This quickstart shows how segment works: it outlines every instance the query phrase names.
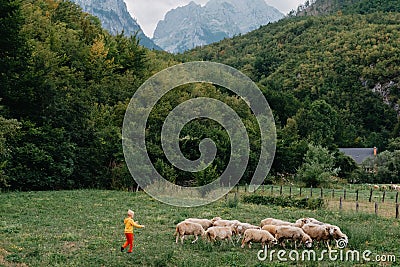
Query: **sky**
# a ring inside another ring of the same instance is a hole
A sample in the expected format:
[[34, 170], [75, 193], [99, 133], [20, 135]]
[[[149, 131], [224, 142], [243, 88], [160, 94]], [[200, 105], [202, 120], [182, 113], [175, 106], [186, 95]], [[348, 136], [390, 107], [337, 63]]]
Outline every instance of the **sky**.
[[[166, 13], [170, 10], [179, 6], [183, 6], [189, 3], [192, 0], [124, 0], [132, 17], [135, 18], [147, 36], [152, 37], [158, 21], [163, 19]], [[285, 14], [289, 13], [292, 10], [297, 8], [301, 4], [305, 3], [307, 0], [266, 0], [267, 4], [276, 8], [280, 11]], [[193, 0], [198, 4], [204, 5], [210, 0]]]

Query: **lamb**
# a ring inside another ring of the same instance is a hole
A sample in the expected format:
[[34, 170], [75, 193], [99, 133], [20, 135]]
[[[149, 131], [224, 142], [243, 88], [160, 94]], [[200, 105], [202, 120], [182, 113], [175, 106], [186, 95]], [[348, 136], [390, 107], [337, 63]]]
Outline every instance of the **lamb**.
[[244, 235], [241, 246], [243, 249], [247, 243], [249, 248], [251, 248], [251, 242], [254, 242], [261, 243], [263, 249], [264, 248], [266, 244], [269, 248], [272, 244], [277, 244], [277, 239], [267, 231], [266, 230], [254, 229], [247, 229], [244, 233]]
[[176, 229], [174, 235], [176, 235], [176, 243], [178, 243], [178, 239], [181, 238], [181, 243], [183, 244], [184, 239], [186, 235], [195, 235], [195, 240], [191, 243], [195, 243], [198, 239], [199, 234], [202, 238], [205, 236], [205, 232], [201, 224], [185, 221], [184, 221], [177, 224]]
[[276, 233], [275, 237], [281, 244], [284, 248], [284, 244], [283, 241], [286, 240], [291, 240], [295, 241], [295, 249], [297, 249], [297, 241], [299, 241], [304, 244], [309, 249], [312, 245], [312, 241], [311, 237], [307, 234], [300, 228], [291, 226], [285, 226], [287, 225], [283, 226], [277, 226], [276, 229]]
[[218, 239], [219, 240], [229, 239], [234, 246], [234, 244], [232, 239], [233, 231], [233, 226], [214, 226], [209, 228], [205, 231], [205, 235], [210, 242], [214, 242]]
[[261, 227], [261, 228], [265, 225], [275, 225], [284, 226], [282, 225], [294, 226], [294, 224], [290, 222], [281, 220], [279, 219], [271, 218], [267, 218], [263, 220], [262, 220], [260, 225]]
[[207, 230], [209, 227], [213, 226], [213, 222], [212, 220], [204, 219], [193, 218], [189, 218], [184, 221], [190, 222], [197, 223], [201, 225], [202, 226], [204, 230]]

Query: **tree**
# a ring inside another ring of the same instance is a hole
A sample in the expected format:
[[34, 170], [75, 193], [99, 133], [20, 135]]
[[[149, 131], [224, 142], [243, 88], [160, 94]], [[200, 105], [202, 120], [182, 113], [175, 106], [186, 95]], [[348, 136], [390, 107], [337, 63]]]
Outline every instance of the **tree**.
[[339, 121], [338, 115], [336, 111], [328, 103], [323, 100], [317, 100], [311, 104], [309, 108], [300, 110], [296, 116], [296, 120], [298, 124], [299, 132], [300, 136], [304, 137], [310, 142], [326, 147], [330, 147], [334, 146], [338, 129]]
[[335, 159], [334, 155], [325, 148], [322, 147], [322, 146], [310, 144], [304, 158], [304, 162], [301, 166], [296, 176], [307, 185], [305, 186], [322, 187], [327, 187], [331, 185], [334, 181], [334, 176], [338, 175], [340, 168], [335, 168]]
[[5, 170], [9, 161], [11, 157], [11, 153], [12, 149], [10, 145], [10, 139], [18, 132], [20, 128], [20, 124], [17, 120], [13, 119], [6, 119], [0, 115], [0, 189], [4, 188], [9, 187], [8, 179], [9, 179], [8, 175]]

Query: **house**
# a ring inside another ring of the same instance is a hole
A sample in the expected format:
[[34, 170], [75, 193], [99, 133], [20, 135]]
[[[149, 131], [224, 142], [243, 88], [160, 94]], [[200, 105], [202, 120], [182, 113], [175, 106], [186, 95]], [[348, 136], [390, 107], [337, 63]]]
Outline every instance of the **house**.
[[[373, 164], [373, 159], [376, 157], [377, 153], [377, 148], [375, 147], [373, 148], [339, 148], [339, 151], [350, 157], [360, 166], [364, 164], [365, 170], [368, 171], [373, 171], [374, 167]], [[370, 159], [372, 160], [367, 161], [365, 160]]]

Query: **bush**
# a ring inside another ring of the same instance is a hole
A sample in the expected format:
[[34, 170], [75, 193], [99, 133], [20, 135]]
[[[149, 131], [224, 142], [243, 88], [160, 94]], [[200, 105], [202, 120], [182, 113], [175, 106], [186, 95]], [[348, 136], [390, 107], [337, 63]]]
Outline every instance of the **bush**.
[[284, 196], [266, 196], [258, 195], [252, 194], [254, 195], [247, 195], [243, 197], [243, 202], [248, 203], [266, 205], [275, 205], [283, 207], [291, 207], [307, 209], [322, 209], [325, 205], [323, 198], [296, 198]]

